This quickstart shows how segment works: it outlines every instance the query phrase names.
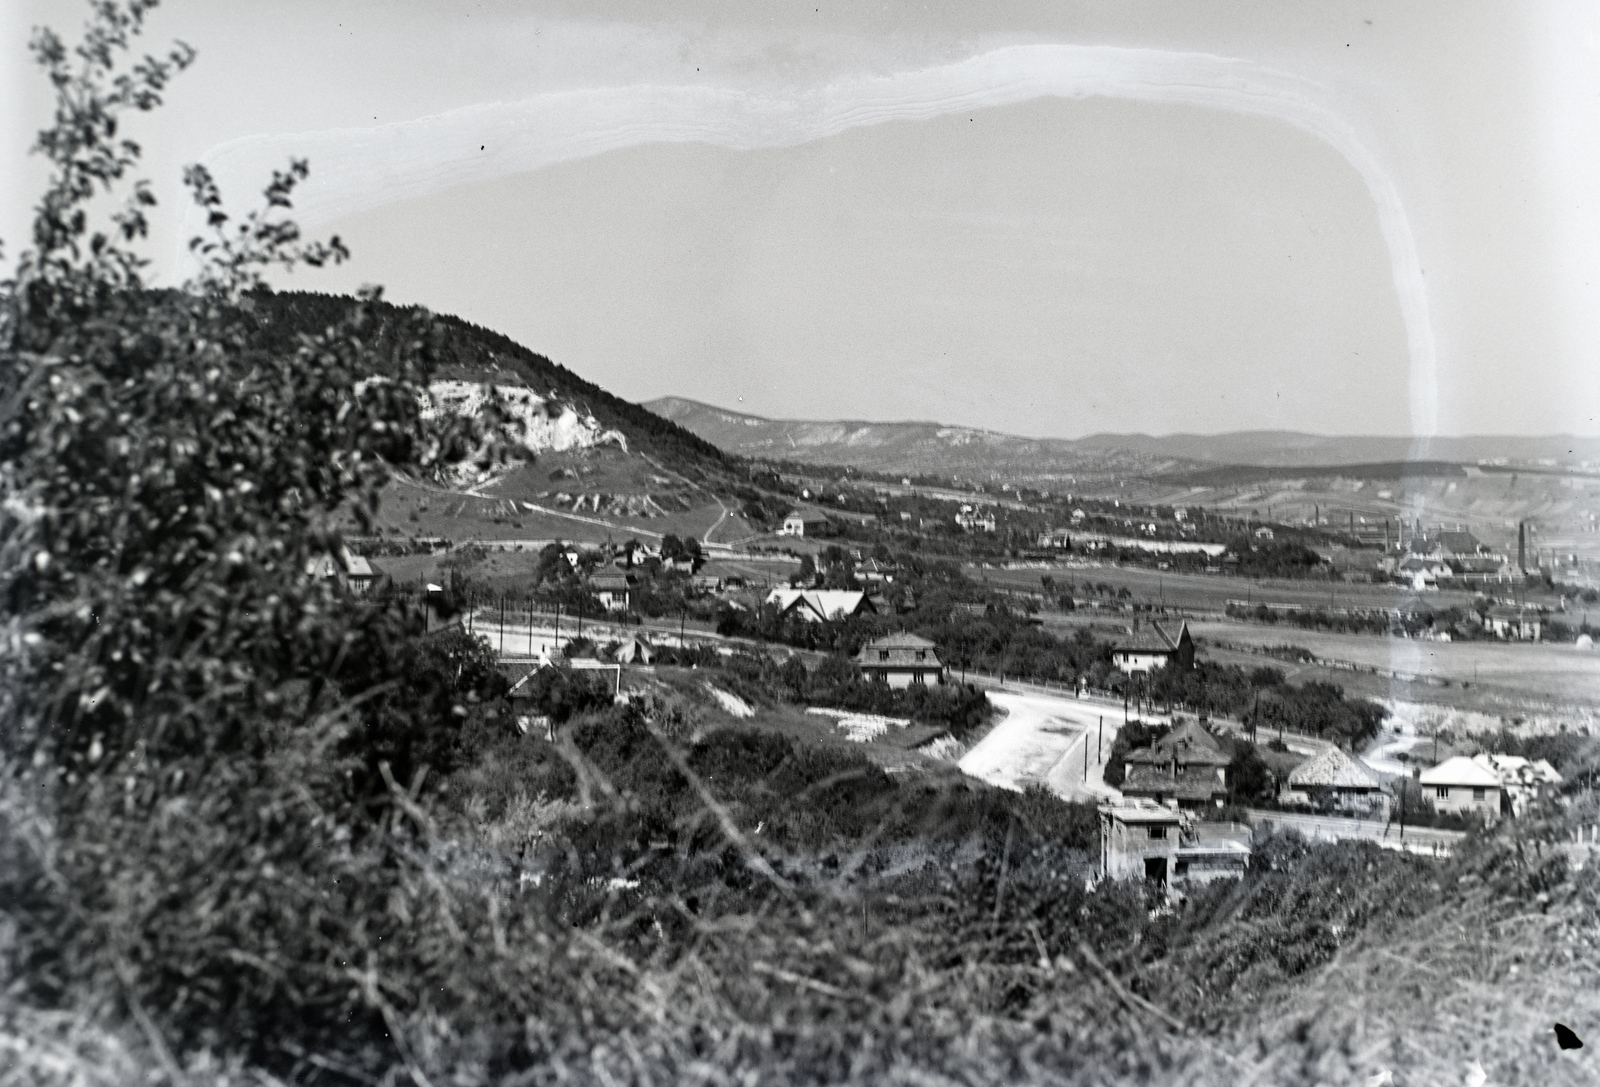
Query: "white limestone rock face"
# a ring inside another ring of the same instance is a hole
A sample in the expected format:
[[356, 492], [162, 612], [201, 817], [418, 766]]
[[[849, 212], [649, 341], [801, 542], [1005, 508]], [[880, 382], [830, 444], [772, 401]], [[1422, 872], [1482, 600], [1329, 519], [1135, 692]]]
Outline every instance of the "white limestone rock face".
[[499, 385], [451, 380], [434, 382], [429, 387], [425, 413], [447, 411], [460, 416], [479, 417], [491, 400], [497, 399], [510, 418], [514, 438], [531, 453], [559, 452], [608, 444], [627, 449], [625, 436], [620, 431], [603, 429], [591, 414], [580, 411], [573, 405], [539, 393], [524, 386]]
[[[549, 452], [565, 452], [610, 445], [627, 450], [626, 436], [621, 431], [604, 429], [592, 415], [569, 403], [526, 387], [454, 380], [432, 382], [423, 398], [422, 413], [426, 419], [442, 413], [481, 419], [490, 405], [496, 402], [508, 418], [506, 438], [533, 456]], [[449, 483], [463, 487], [476, 487], [491, 483], [523, 461], [516, 458], [487, 469], [476, 467], [475, 461], [486, 458], [475, 457], [451, 470]]]

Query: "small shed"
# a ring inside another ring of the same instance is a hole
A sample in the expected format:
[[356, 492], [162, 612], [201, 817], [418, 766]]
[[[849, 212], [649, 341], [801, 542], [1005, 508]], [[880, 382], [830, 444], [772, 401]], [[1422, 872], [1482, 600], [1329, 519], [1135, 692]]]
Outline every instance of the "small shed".
[[615, 654], [615, 661], [624, 664], [651, 664], [656, 658], [658, 651], [644, 636], [636, 634], [621, 644]]

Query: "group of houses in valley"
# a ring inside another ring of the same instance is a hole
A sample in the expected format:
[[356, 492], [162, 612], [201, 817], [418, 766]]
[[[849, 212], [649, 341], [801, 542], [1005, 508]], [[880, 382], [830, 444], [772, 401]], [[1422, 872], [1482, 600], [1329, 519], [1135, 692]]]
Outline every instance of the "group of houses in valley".
[[1526, 525], [1519, 525], [1519, 554], [1511, 557], [1478, 539], [1473, 533], [1463, 528], [1448, 529], [1440, 528], [1424, 532], [1417, 528], [1406, 537], [1403, 523], [1395, 551], [1379, 566], [1397, 582], [1420, 592], [1444, 588], [1487, 591], [1521, 584], [1527, 580]]
[[[1127, 753], [1119, 798], [1100, 807], [1102, 877], [1158, 880], [1172, 894], [1185, 882], [1203, 882], [1240, 872], [1250, 861], [1249, 843], [1206, 822], [1208, 814], [1228, 805], [1239, 741], [1218, 737], [1197, 720], [1181, 721], [1150, 744]], [[1403, 777], [1380, 774], [1359, 757], [1332, 744], [1317, 743], [1308, 753], [1281, 755], [1288, 772], [1274, 771], [1273, 808], [1334, 818], [1318, 821], [1319, 834], [1340, 823], [1352, 827], [1352, 836], [1367, 837], [1373, 824], [1405, 823], [1407, 813], [1400, 801], [1403, 780], [1413, 798], [1419, 788], [1425, 805], [1436, 813], [1485, 822], [1523, 815], [1531, 805], [1554, 796], [1564, 781], [1549, 761], [1492, 753], [1453, 757]], [[1413, 799], [1411, 817], [1419, 815]]]

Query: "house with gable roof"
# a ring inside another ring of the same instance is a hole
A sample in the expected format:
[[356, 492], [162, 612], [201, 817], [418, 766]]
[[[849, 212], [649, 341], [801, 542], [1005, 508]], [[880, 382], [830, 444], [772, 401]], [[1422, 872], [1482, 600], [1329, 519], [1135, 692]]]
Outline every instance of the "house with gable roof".
[[807, 622], [827, 622], [875, 612], [875, 607], [866, 593], [861, 591], [792, 589], [778, 588], [770, 593], [765, 602], [779, 607], [784, 618], [795, 617]]
[[1149, 747], [1134, 750], [1125, 757], [1126, 772], [1121, 791], [1126, 796], [1148, 798], [1158, 803], [1185, 807], [1222, 806], [1228, 797], [1227, 768], [1232, 761], [1219, 744], [1197, 721], [1189, 720], [1170, 731]]
[[355, 594], [360, 595], [367, 592], [374, 580], [374, 570], [365, 558], [352, 552], [348, 546], [341, 546], [336, 554], [331, 551], [309, 561], [306, 568], [307, 574], [315, 578], [335, 580]]
[[1279, 796], [1280, 803], [1303, 804], [1321, 810], [1388, 820], [1389, 796], [1377, 775], [1360, 760], [1334, 745], [1330, 745], [1294, 769], [1288, 776], [1285, 789]]
[[1419, 774], [1417, 779], [1424, 791], [1424, 795], [1439, 813], [1452, 813], [1473, 816], [1492, 821], [1500, 816], [1503, 806], [1509, 807], [1505, 798], [1505, 786], [1497, 772], [1467, 756], [1455, 756]]
[[1502, 813], [1521, 815], [1531, 803], [1554, 794], [1564, 779], [1546, 759], [1532, 760], [1519, 756], [1483, 753], [1472, 757], [1472, 761], [1488, 769], [1500, 779], [1503, 791]]
[[902, 632], [874, 639], [865, 644], [853, 660], [865, 679], [884, 683], [893, 688], [903, 688], [915, 685], [941, 685], [945, 678], [945, 668], [940, 659], [935, 642], [911, 634]]
[[1136, 631], [1129, 639], [1112, 646], [1112, 657], [1114, 665], [1125, 673], [1148, 672], [1174, 663], [1185, 671], [1194, 667], [1194, 643], [1185, 620], [1175, 635], [1170, 635], [1158, 624], [1151, 622], [1144, 632]]

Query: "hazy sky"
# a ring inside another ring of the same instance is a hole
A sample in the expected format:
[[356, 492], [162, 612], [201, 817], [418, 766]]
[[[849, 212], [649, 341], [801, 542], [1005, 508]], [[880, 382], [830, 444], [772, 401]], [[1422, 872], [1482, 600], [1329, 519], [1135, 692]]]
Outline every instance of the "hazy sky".
[[[200, 51], [162, 110], [133, 123], [164, 206], [150, 247], [158, 279], [182, 278], [182, 163], [213, 164], [234, 207], [246, 207], [271, 165], [304, 153], [314, 172], [301, 212], [318, 233], [340, 232], [356, 258], [338, 271], [297, 273], [286, 285], [335, 291], [377, 281], [395, 301], [419, 302], [499, 330], [632, 400], [674, 393], [782, 418], [925, 418], [1036, 435], [1289, 428], [1328, 433], [1600, 433], [1600, 223], [1593, 192], [1600, 169], [1600, 6], [1587, 3], [940, 3], [896, 5], [347, 3], [167, 0], [148, 28], [151, 47], [180, 36]], [[20, 48], [30, 22], [72, 31], [82, 21], [79, 3], [6, 4], [0, 235], [15, 256], [39, 173], [21, 154], [49, 105]]]

